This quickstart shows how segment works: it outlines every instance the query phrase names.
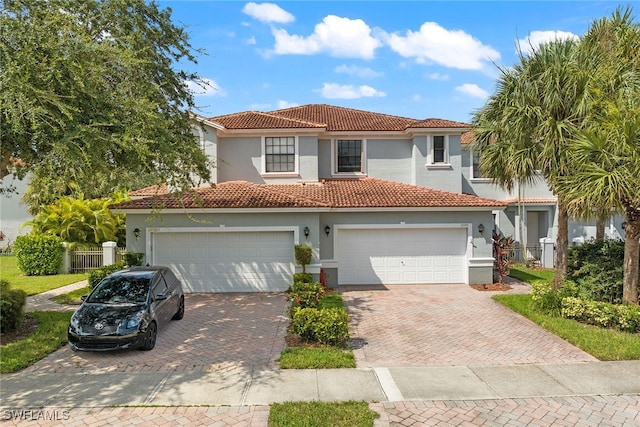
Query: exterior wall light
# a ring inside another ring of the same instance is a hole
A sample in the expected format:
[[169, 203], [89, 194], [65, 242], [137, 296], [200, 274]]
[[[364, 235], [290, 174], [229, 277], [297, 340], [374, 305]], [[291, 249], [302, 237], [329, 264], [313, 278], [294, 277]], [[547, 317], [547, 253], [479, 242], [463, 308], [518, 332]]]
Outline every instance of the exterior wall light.
[[622, 222], [621, 226], [624, 231], [626, 228], [627, 223], [626, 222]]
[[308, 237], [310, 233], [310, 231], [309, 227], [305, 226], [304, 230], [303, 230], [305, 237], [309, 238]]
[[135, 228], [133, 231], [133, 233], [137, 241], [140, 238], [141, 232], [139, 228]]
[[484, 225], [483, 224], [479, 224], [478, 226], [478, 230], [480, 234], [484, 234], [483, 233], [485, 229]]
[[331, 229], [329, 225], [326, 225], [324, 229], [325, 232], [327, 236], [330, 234]]

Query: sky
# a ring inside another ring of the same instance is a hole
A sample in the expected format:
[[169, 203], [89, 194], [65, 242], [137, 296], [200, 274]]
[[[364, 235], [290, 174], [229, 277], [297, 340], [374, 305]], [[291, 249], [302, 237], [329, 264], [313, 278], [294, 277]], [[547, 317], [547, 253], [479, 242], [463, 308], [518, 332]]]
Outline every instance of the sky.
[[473, 113], [482, 107], [494, 90], [501, 68], [507, 68], [518, 62], [518, 45], [524, 54], [539, 43], [559, 38], [580, 38], [595, 20], [612, 15], [616, 8], [631, 5], [637, 21], [640, 11], [640, 1], [619, 3], [614, 1], [446, 1], [286, 1], [272, 2], [159, 0], [160, 9], [171, 8], [173, 22], [184, 27], [189, 34], [192, 46], [206, 53], [198, 56], [198, 64], [181, 64], [184, 69], [196, 72], [209, 86], [205, 88], [189, 83], [195, 93], [196, 113], [209, 117], [251, 110], [266, 112], [306, 104], [328, 104], [418, 119], [435, 118], [471, 122]]

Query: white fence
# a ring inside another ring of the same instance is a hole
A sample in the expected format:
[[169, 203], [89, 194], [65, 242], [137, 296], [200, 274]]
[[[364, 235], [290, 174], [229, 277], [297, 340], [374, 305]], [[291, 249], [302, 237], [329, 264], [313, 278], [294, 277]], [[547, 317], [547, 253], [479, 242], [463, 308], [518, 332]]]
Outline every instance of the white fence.
[[[104, 266], [104, 248], [93, 248], [95, 249], [77, 250], [69, 251], [70, 263], [70, 272], [73, 273], [85, 272]], [[124, 253], [126, 252], [126, 248], [116, 248], [116, 262], [122, 261], [124, 258]]]

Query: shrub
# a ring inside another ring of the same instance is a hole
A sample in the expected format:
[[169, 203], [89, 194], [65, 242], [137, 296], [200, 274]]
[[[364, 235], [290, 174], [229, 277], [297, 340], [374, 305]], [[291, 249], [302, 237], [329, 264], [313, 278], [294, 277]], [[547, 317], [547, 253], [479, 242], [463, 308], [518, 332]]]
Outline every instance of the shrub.
[[301, 266], [304, 274], [306, 271], [306, 265], [311, 264], [313, 250], [311, 246], [307, 245], [296, 245], [294, 249], [295, 258], [297, 263]]
[[88, 282], [89, 286], [93, 289], [100, 281], [109, 275], [115, 272], [126, 268], [126, 262], [122, 261], [117, 263], [107, 266], [100, 267], [89, 272], [88, 278]]
[[21, 325], [24, 315], [24, 311], [26, 304], [27, 295], [25, 291], [17, 289], [11, 289], [9, 283], [5, 280], [0, 280], [0, 329], [4, 332], [14, 331]]
[[570, 283], [566, 283], [558, 290], [553, 289], [550, 281], [534, 281], [531, 285], [531, 297], [533, 304], [533, 308], [542, 313], [553, 315], [560, 315], [562, 310], [562, 302], [564, 298], [576, 296], [576, 290], [574, 285]]
[[313, 279], [312, 273], [308, 273], [304, 272], [306, 273], [294, 273], [293, 275], [293, 279], [294, 283], [300, 282], [305, 283], [311, 283]]
[[319, 309], [310, 307], [304, 308], [297, 307], [292, 310], [292, 329], [293, 333], [299, 334], [304, 340], [316, 342], [327, 345], [343, 346], [349, 338], [348, 325], [348, 313], [344, 307]]
[[125, 261], [128, 266], [141, 266], [143, 261], [144, 255], [144, 253], [128, 252], [123, 255], [125, 256], [124, 257]]
[[636, 333], [640, 332], [640, 306], [619, 305], [596, 301], [585, 300], [572, 297], [567, 297], [562, 300], [562, 316], [566, 318], [574, 319], [580, 322], [594, 325], [605, 328], [614, 328], [625, 332]]
[[64, 250], [61, 239], [57, 236], [37, 235], [26, 235], [17, 237], [14, 246], [14, 250], [17, 260], [18, 267], [26, 275], [53, 275], [57, 274], [62, 264]]
[[578, 294], [581, 298], [618, 304], [622, 302], [623, 282], [624, 242], [619, 240], [605, 240], [603, 241], [590, 241], [583, 244], [569, 249], [568, 258], [567, 279], [573, 281], [578, 289]]
[[320, 304], [321, 299], [325, 296], [325, 291], [321, 284], [317, 282], [315, 283], [310, 283], [296, 282], [286, 290], [287, 298], [291, 303], [290, 314], [294, 308], [317, 308]]
[[499, 283], [503, 283], [503, 278], [509, 274], [511, 265], [512, 263], [510, 255], [515, 243], [514, 239], [511, 237], [506, 237], [501, 234], [494, 233], [493, 234], [493, 245], [494, 269], [498, 276]]

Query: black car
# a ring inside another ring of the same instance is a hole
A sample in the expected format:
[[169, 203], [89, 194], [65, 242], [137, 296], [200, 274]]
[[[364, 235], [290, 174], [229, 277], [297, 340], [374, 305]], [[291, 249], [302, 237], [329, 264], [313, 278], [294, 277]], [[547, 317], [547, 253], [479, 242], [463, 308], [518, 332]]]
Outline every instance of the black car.
[[73, 350], [99, 351], [138, 348], [151, 351], [155, 345], [158, 328], [167, 324], [171, 319], [178, 320], [184, 317], [184, 295], [181, 283], [170, 268], [161, 266], [136, 267], [114, 273], [102, 280], [83, 301], [81, 305], [72, 316], [68, 330], [68, 340]]

